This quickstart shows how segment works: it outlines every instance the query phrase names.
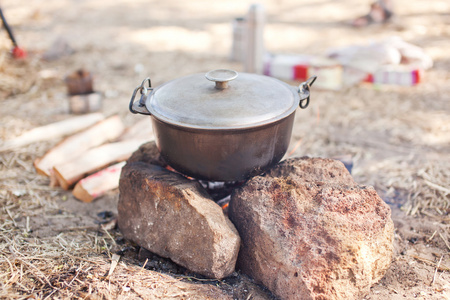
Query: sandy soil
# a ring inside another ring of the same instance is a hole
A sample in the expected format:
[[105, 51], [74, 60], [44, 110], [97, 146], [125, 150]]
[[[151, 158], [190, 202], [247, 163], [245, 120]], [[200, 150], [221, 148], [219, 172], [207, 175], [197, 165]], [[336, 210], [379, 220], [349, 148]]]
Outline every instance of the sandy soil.
[[[424, 49], [434, 60], [434, 67], [426, 72], [423, 83], [414, 87], [360, 85], [338, 91], [314, 90], [310, 107], [298, 113], [289, 153], [293, 156], [352, 157], [354, 165], [352, 173], [358, 183], [374, 186], [391, 208], [395, 227], [395, 256], [386, 276], [373, 287], [365, 299], [449, 299], [450, 295], [450, 154], [450, 2], [443, 0], [419, 1], [396, 0], [397, 15], [392, 23], [353, 29], [347, 22], [367, 12], [369, 2], [352, 0], [336, 1], [263, 0], [267, 15], [265, 42], [268, 51], [275, 53], [297, 53], [322, 55], [332, 48], [381, 40], [395, 35]], [[6, 58], [10, 45], [5, 32], [0, 33], [1, 83], [0, 139], [8, 140], [29, 129], [70, 117], [63, 76], [80, 68], [86, 68], [94, 73], [96, 90], [104, 93], [104, 114], [119, 114], [128, 126], [144, 117], [130, 114], [127, 107], [133, 89], [148, 75], [155, 86], [180, 76], [224, 67], [242, 71], [242, 65], [229, 60], [232, 37], [231, 20], [245, 14], [252, 1], [177, 1], [33, 0], [5, 0], [0, 2], [20, 45], [29, 52], [28, 61], [20, 63]], [[150, 299], [271, 299], [271, 294], [239, 273], [224, 281], [204, 281], [160, 258], [152, 257], [152, 268], [141, 270], [142, 262], [136, 260], [134, 246], [120, 239], [120, 232], [99, 230], [98, 224], [106, 220], [98, 213], [105, 211], [116, 212], [117, 190], [90, 204], [80, 203], [68, 192], [48, 187], [49, 180], [35, 173], [31, 163], [59, 141], [40, 142], [11, 152], [0, 153], [0, 182], [1, 219], [0, 256], [2, 298], [18, 298], [28, 295], [38, 298], [117, 298], [138, 297]], [[58, 39], [67, 42], [73, 52], [51, 61], [41, 59]], [[109, 281], [98, 275], [109, 271], [111, 253], [121, 249], [125, 255]]]

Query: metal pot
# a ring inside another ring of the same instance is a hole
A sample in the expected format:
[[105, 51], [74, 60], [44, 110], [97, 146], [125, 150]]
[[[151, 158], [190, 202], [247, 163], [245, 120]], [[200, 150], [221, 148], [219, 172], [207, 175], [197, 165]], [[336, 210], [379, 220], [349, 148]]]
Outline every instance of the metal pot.
[[[205, 74], [195, 74], [170, 81], [156, 88], [152, 88], [150, 79], [146, 78], [134, 91], [129, 106], [130, 112], [151, 115], [156, 142], [161, 155], [171, 167], [184, 174], [198, 179], [214, 181], [236, 181], [246, 179], [261, 173], [267, 168], [279, 162], [286, 152], [289, 145], [297, 105], [304, 109], [309, 105], [310, 87], [317, 77], [312, 77], [297, 87], [293, 87], [274, 78], [255, 74], [240, 73], [230, 70], [218, 69]], [[138, 91], [141, 95], [139, 101], [134, 101]]]

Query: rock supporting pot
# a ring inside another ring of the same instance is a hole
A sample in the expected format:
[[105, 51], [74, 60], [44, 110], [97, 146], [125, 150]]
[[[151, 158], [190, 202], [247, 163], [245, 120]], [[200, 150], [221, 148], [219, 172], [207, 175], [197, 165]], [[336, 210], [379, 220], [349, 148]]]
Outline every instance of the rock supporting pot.
[[265, 176], [257, 176], [251, 179], [233, 193], [230, 204], [229, 215], [239, 232], [242, 242], [237, 264], [239, 269], [267, 287], [281, 299], [361, 299], [368, 293], [371, 286], [383, 277], [390, 264], [393, 251], [393, 223], [390, 217], [390, 209], [371, 187], [358, 186], [353, 180], [342, 163], [328, 159], [312, 159], [304, 158], [285, 161], [268, 171]]
[[215, 203], [197, 181], [189, 180], [182, 176], [159, 166], [164, 164], [155, 153], [155, 143], [147, 143], [135, 152], [122, 171], [119, 187], [120, 193], [118, 208], [118, 225], [125, 238], [133, 241], [142, 247], [163, 257], [169, 258], [178, 264], [190, 270], [208, 277], [220, 279], [230, 275], [234, 270], [240, 244], [240, 238], [234, 226], [224, 214], [220, 206]]

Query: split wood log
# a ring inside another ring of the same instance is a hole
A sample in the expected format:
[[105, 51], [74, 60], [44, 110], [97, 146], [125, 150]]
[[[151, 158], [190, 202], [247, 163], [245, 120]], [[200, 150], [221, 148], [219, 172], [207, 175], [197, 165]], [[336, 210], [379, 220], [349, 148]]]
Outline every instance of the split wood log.
[[45, 154], [44, 156], [35, 160], [34, 165], [37, 173], [47, 176], [50, 176], [53, 167], [70, 161], [83, 154], [87, 150], [117, 139], [121, 135], [124, 130], [124, 126], [119, 116], [115, 115], [99, 122], [98, 123], [83, 131], [69, 137], [64, 140]]
[[13, 139], [6, 141], [0, 145], [0, 152], [10, 150], [36, 142], [54, 139], [69, 135], [89, 127], [105, 118], [103, 114], [99, 113], [94, 113], [85, 115], [73, 117], [68, 119], [32, 129]]
[[[121, 170], [125, 163], [122, 162], [97, 172], [79, 181], [75, 186], [72, 193], [78, 199], [84, 202], [90, 202], [106, 193], [119, 187], [119, 182]], [[135, 151], [127, 161], [127, 163], [138, 161], [142, 161], [148, 163], [165, 167], [166, 163], [161, 158], [155, 143], [154, 141], [146, 143], [139, 147], [139, 149]], [[54, 175], [52, 178], [58, 183], [58, 182]]]
[[101, 196], [107, 192], [116, 188], [118, 188], [121, 171], [126, 162], [120, 162], [80, 180], [75, 186], [72, 193], [76, 198], [84, 202], [91, 202], [95, 199]]
[[[84, 202], [90, 202], [106, 193], [119, 187], [119, 182], [121, 170], [125, 163], [126, 162], [121, 162], [93, 174], [79, 181], [75, 186], [72, 193], [78, 199]], [[140, 148], [135, 151], [127, 161], [127, 163], [135, 161], [142, 161], [148, 163], [165, 167], [166, 163], [161, 158], [155, 143], [154, 141], [150, 141], [138, 147]], [[56, 177], [55, 180], [57, 182]]]
[[86, 151], [84, 154], [69, 162], [59, 165], [53, 167], [54, 174], [60, 185], [63, 189], [67, 190], [73, 186], [77, 182], [87, 175], [95, 172], [113, 163], [123, 161], [129, 158], [134, 151], [138, 149], [139, 146], [148, 140], [139, 140], [138, 139], [126, 141], [106, 144]]

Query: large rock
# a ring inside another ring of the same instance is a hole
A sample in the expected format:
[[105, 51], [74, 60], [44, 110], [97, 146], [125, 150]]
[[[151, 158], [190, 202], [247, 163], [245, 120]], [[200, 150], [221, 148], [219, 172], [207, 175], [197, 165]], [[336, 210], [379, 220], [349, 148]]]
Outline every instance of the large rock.
[[240, 243], [240, 238], [234, 226], [224, 214], [220, 206], [213, 202], [198, 182], [189, 180], [182, 176], [155, 165], [148, 164], [141, 161], [129, 162], [122, 170], [119, 187], [120, 195], [118, 206], [118, 225], [125, 238], [133, 241], [142, 247], [163, 257], [167, 257], [190, 270], [208, 277], [220, 279], [231, 274], [234, 270]]
[[276, 295], [282, 299], [359, 299], [369, 292], [370, 287], [382, 277], [390, 264], [393, 250], [393, 223], [390, 217], [390, 209], [371, 187], [357, 186], [342, 163], [327, 159], [317, 159], [301, 158], [288, 160], [267, 171], [265, 175], [254, 177], [232, 194], [229, 215], [241, 235], [242, 244], [238, 259], [238, 269], [263, 284]]

